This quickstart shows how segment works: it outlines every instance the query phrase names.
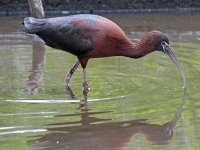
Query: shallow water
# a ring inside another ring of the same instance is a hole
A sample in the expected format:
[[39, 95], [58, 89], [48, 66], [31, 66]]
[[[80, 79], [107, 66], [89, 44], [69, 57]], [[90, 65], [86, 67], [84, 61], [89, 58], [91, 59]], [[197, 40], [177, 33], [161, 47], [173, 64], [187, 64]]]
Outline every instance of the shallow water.
[[[19, 31], [21, 18], [10, 17], [8, 18], [2, 17], [0, 27], [0, 143], [0, 149], [5, 150], [24, 150], [28, 149], [41, 150], [57, 150], [66, 149], [73, 150], [81, 149], [88, 150], [98, 149], [96, 150], [152, 149], [164, 149], [168, 150], [175, 149], [200, 149], [200, 125], [200, 104], [199, 100], [200, 82], [200, 39], [199, 20], [200, 14], [131, 14], [121, 15], [117, 15], [107, 15], [107, 17], [117, 22], [125, 31], [130, 38], [136, 41], [142, 37], [146, 31], [153, 30], [161, 30], [167, 33], [170, 39], [172, 48], [175, 52], [186, 74], [188, 85], [187, 93], [185, 96], [182, 86], [182, 79], [179, 71], [170, 59], [162, 53], [156, 52], [137, 60], [123, 57], [116, 57], [96, 59], [90, 60], [87, 69], [87, 77], [91, 90], [88, 96], [88, 110], [84, 110], [83, 104], [79, 101], [84, 99], [82, 92], [82, 70], [79, 66], [73, 77], [71, 84], [71, 89], [74, 95], [73, 97], [67, 96], [64, 86], [64, 81], [66, 73], [76, 60], [75, 57], [67, 53], [50, 48], [46, 46], [45, 51], [40, 48], [38, 43], [32, 44], [31, 37]], [[33, 46], [36, 50], [33, 54], [32, 50]]]

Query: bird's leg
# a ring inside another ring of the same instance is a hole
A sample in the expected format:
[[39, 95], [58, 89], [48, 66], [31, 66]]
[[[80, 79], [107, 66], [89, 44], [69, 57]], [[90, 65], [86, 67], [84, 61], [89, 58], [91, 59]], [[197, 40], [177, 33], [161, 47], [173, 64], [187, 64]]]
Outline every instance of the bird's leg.
[[83, 68], [83, 94], [86, 95], [87, 95], [90, 89], [87, 82], [86, 77], [86, 68]]
[[66, 93], [69, 98], [69, 99], [74, 100], [72, 99], [77, 99], [73, 93], [70, 87], [68, 86], [66, 86]]
[[69, 87], [69, 83], [71, 79], [73, 74], [78, 67], [80, 63], [79, 60], [78, 60], [70, 70], [67, 75], [66, 77], [66, 81], [65, 86], [68, 87]]

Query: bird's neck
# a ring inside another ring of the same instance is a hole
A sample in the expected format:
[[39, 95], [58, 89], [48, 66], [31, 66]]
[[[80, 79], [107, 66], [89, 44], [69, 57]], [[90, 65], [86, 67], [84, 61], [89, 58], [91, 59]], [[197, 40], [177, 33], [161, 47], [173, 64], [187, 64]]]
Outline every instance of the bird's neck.
[[150, 41], [142, 39], [143, 40], [138, 41], [140, 42], [134, 43], [129, 40], [128, 44], [125, 45], [127, 46], [124, 46], [123, 51], [123, 55], [127, 57], [135, 58], [139, 58], [144, 56], [154, 51], [155, 49], [150, 42]]

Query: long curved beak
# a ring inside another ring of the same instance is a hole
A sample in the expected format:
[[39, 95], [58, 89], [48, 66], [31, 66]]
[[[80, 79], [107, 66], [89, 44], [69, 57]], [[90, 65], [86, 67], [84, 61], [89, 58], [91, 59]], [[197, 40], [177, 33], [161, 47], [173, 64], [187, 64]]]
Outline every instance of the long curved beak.
[[166, 53], [172, 60], [176, 65], [181, 73], [183, 81], [183, 88], [186, 89], [187, 87], [187, 83], [185, 75], [183, 70], [178, 60], [177, 59], [175, 54], [167, 43], [162, 43], [163, 49], [164, 49], [164, 53]]

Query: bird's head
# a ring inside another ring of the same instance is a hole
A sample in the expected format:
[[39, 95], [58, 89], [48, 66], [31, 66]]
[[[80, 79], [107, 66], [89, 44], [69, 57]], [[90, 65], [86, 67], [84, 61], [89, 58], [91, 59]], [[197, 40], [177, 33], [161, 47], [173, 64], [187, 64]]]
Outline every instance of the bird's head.
[[186, 84], [186, 79], [182, 68], [178, 60], [177, 59], [175, 54], [171, 48], [169, 43], [169, 39], [168, 39], [167, 35], [159, 31], [153, 31], [148, 33], [147, 33], [145, 37], [144, 36], [144, 41], [145, 41], [149, 44], [146, 44], [153, 47], [149, 48], [153, 51], [159, 51], [163, 52], [168, 55], [171, 59], [176, 65], [180, 71], [183, 78], [183, 86], [185, 89], [187, 85]]
[[165, 49], [169, 44], [169, 40], [166, 34], [163, 33], [159, 31], [153, 31], [146, 33], [144, 37], [142, 38], [141, 42], [142, 46], [144, 43], [145, 45], [146, 46], [150, 48], [149, 51], [150, 52], [156, 51], [160, 51], [164, 52], [166, 51]]

